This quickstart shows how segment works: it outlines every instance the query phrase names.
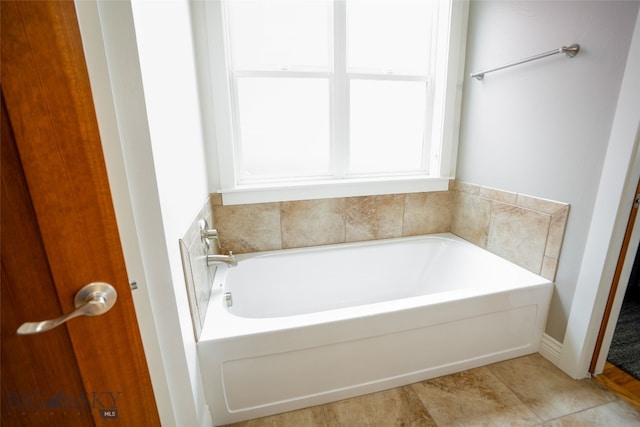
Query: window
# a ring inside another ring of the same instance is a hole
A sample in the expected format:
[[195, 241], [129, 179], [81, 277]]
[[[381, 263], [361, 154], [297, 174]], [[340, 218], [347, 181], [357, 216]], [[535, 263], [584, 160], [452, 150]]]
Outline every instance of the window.
[[444, 0], [223, 0], [209, 6], [207, 15], [213, 72], [219, 179], [225, 203], [234, 203], [437, 190], [445, 189], [454, 169], [456, 129], [446, 129], [447, 122], [454, 123], [457, 79], [461, 74], [464, 4]]

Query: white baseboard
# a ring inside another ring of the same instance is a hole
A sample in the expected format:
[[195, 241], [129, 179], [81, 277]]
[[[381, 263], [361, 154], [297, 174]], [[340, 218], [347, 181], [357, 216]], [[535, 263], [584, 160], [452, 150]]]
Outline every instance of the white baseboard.
[[562, 343], [561, 343], [545, 333], [543, 333], [540, 344], [539, 353], [548, 360], [557, 366], [559, 364], [561, 349], [562, 351]]

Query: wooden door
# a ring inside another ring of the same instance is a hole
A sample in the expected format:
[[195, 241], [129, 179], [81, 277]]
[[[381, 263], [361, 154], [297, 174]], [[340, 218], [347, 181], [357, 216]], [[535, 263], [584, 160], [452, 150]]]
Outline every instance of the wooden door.
[[[137, 323], [116, 224], [74, 5], [71, 1], [4, 1], [0, 2], [2, 48], [0, 89], [2, 94], [1, 213], [1, 295], [2, 426], [87, 426], [92, 425], [154, 426], [160, 424]], [[24, 322], [54, 318], [74, 310], [74, 295], [86, 284], [97, 281], [111, 283], [118, 292], [117, 302], [110, 311], [100, 316], [75, 318], [53, 330], [30, 336], [18, 336], [15, 331]]]

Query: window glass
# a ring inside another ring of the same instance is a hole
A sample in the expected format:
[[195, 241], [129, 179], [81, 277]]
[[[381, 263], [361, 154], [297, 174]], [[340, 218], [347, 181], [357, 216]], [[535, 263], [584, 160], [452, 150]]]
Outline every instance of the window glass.
[[349, 71], [364, 71], [421, 74], [426, 74], [428, 70], [432, 27], [431, 20], [432, 10], [437, 2], [432, 1], [404, 0], [387, 1], [373, 0], [352, 0], [347, 2], [347, 62]]
[[350, 172], [355, 173], [382, 173], [419, 171], [423, 164], [423, 147], [425, 128], [426, 84], [421, 82], [406, 82], [371, 80], [351, 80], [350, 85], [350, 136], [349, 140], [350, 158]]
[[232, 62], [235, 69], [257, 68], [264, 69], [328, 68], [330, 54], [329, 49], [331, 42], [330, 30], [331, 2], [321, 0], [237, 0], [227, 2], [227, 8]]
[[239, 128], [241, 179], [305, 176], [325, 174], [329, 171], [330, 144], [329, 115], [329, 85], [327, 79], [306, 78], [302, 79], [286, 78], [242, 78], [237, 81]]
[[219, 181], [225, 202], [236, 203], [271, 201], [421, 191], [441, 191], [452, 177], [459, 109], [460, 71], [464, 70], [463, 57], [450, 54], [465, 46], [467, 1], [439, 0], [221, 0], [205, 2], [210, 40], [208, 61], [211, 73], [218, 167], [211, 171], [213, 183]]

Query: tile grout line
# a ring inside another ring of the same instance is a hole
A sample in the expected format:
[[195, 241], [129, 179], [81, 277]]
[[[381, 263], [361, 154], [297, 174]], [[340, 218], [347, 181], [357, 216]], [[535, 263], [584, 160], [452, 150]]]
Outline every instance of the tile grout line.
[[506, 387], [514, 394], [517, 399], [531, 411], [535, 414], [538, 419], [544, 424], [570, 416], [586, 411], [590, 410], [610, 404], [617, 401], [622, 401], [626, 404], [623, 399], [621, 399], [607, 388], [602, 386], [596, 382], [598, 386], [607, 391], [614, 398], [608, 401], [597, 404], [558, 416], [547, 420], [544, 419], [534, 411], [531, 407], [521, 400], [517, 392], [501, 379], [500, 376], [493, 372], [491, 367], [497, 364], [503, 362], [499, 362], [487, 366], [488, 370]]
[[500, 362], [498, 362], [490, 365], [486, 366], [488, 372], [510, 391], [515, 398], [525, 407], [538, 419], [540, 423], [544, 424], [546, 421], [535, 411], [527, 404], [523, 401], [518, 393], [510, 386], [497, 374], [490, 368]]
[[329, 427], [329, 425], [326, 412], [325, 413], [325, 409], [327, 405], [328, 404], [323, 404], [321, 407], [322, 417], [323, 415], [323, 420], [325, 427]]
[[544, 421], [544, 423], [551, 422], [564, 419], [565, 418], [600, 407], [602, 407], [613, 403], [620, 400], [617, 396], [613, 396], [615, 397], [613, 400], [594, 405], [587, 408], [584, 408], [567, 414]]

